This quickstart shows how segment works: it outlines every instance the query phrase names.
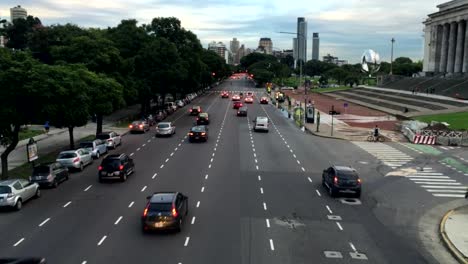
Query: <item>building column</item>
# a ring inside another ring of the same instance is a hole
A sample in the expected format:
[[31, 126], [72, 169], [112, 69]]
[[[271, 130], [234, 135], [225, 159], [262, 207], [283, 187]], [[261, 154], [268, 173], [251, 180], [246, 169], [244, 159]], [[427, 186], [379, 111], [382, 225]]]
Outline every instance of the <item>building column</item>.
[[447, 68], [448, 48], [448, 44], [449, 36], [450, 24], [444, 24], [443, 26], [443, 30], [441, 44], [441, 56], [440, 63], [439, 72], [443, 73], [447, 72]]
[[466, 25], [465, 21], [459, 21], [458, 23], [457, 40], [455, 56], [455, 61], [454, 72], [457, 73], [461, 73], [462, 71], [464, 51], [464, 47], [465, 33]]
[[436, 43], [436, 47], [434, 61], [435, 65], [434, 66], [435, 72], [439, 72], [441, 57], [441, 53], [442, 47], [441, 49], [442, 44], [443, 28], [443, 26], [442, 25], [438, 25], [437, 27], [436, 25], [437, 34]]
[[454, 72], [455, 60], [456, 44], [457, 40], [457, 27], [458, 23], [453, 21], [450, 25], [450, 30], [448, 48], [447, 70], [448, 73], [452, 73]]
[[467, 26], [468, 21], [466, 19], [465, 22], [465, 29], [464, 36], [465, 34], [464, 41], [464, 47], [463, 62], [462, 71], [463, 73], [467, 73], [468, 71], [468, 24]]

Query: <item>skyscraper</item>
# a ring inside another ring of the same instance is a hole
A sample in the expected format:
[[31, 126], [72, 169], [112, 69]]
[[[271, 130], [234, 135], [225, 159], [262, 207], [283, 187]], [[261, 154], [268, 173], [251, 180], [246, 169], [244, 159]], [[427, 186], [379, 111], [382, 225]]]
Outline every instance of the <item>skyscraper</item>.
[[266, 54], [272, 54], [273, 49], [273, 45], [271, 39], [269, 38], [261, 38], [259, 42], [259, 47], [263, 47], [264, 50]]
[[221, 43], [223, 42], [218, 42], [212, 41], [212, 42], [208, 44], [208, 50], [210, 50], [215, 52], [221, 57], [226, 60], [226, 64], [227, 63], [229, 62], [227, 57], [226, 50], [227, 50], [225, 44]]
[[298, 59], [302, 60], [305, 63], [307, 60], [307, 22], [306, 22], [304, 17], [298, 17], [297, 20], [297, 51]]
[[293, 38], [293, 57], [296, 61], [298, 58], [298, 45], [297, 38]]
[[26, 9], [22, 8], [19, 4], [18, 6], [11, 8], [10, 9], [11, 22], [12, 22], [16, 19], [21, 18], [26, 19], [27, 17], [27, 13]]
[[319, 46], [320, 44], [319, 33], [313, 33], [312, 44], [312, 60], [319, 60]]
[[232, 42], [231, 40], [230, 43], [230, 51], [234, 54], [236, 54], [239, 48], [240, 48], [240, 44], [238, 40], [236, 39], [238, 38], [233, 38]]

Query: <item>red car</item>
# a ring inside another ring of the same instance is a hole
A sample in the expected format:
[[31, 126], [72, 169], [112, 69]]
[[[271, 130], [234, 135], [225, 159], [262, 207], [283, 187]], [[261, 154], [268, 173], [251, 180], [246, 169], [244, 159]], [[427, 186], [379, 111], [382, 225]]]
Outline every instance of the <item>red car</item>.
[[251, 97], [247, 97], [244, 99], [245, 103], [253, 103], [253, 98]]
[[268, 98], [267, 97], [263, 97], [260, 99], [260, 103], [263, 104], [268, 104]]
[[242, 102], [238, 101], [233, 104], [233, 109], [238, 109], [243, 106]]
[[229, 93], [225, 91], [221, 93], [221, 97], [224, 98], [229, 98]]

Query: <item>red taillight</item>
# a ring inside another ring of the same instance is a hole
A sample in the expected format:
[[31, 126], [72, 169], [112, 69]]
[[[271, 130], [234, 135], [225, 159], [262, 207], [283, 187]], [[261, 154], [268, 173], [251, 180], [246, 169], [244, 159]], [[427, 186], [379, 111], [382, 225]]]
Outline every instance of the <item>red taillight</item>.
[[143, 215], [143, 217], [146, 217], [148, 212], [148, 208], [147, 206], [144, 210]]
[[79, 162], [80, 160], [79, 156], [77, 159], [76, 157], [73, 161], [73, 163]]
[[173, 217], [177, 217], [178, 216], [178, 212], [177, 212], [176, 208], [173, 207], [172, 210], [172, 215]]
[[192, 112], [194, 110], [190, 109], [189, 112]]
[[194, 135], [191, 131], [189, 134], [189, 136], [193, 136]]
[[357, 179], [358, 184], [361, 184], [362, 182], [360, 178]]
[[143, 125], [139, 125], [139, 128], [143, 128]]
[[197, 116], [196, 120], [198, 121], [199, 119]]
[[98, 169], [100, 171], [104, 168], [101, 166], [99, 166]]
[[204, 136], [207, 134], [204, 132], [202, 132], [201, 135]]
[[338, 184], [338, 178], [336, 175], [334, 178], [334, 183], [335, 185]]
[[133, 128], [133, 125], [129, 125], [129, 128]]
[[122, 171], [124, 168], [123, 164], [122, 166], [121, 164], [119, 167], [119, 171], [120, 169]]

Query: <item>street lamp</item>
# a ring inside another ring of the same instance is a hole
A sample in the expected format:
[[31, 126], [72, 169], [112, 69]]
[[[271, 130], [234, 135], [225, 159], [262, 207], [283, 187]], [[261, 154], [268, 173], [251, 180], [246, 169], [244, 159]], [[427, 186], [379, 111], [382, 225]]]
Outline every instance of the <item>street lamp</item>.
[[392, 43], [391, 46], [391, 60], [390, 71], [390, 75], [393, 75], [393, 61], [394, 45], [395, 40], [392, 36], [391, 43]]
[[[304, 132], [305, 130], [306, 113], [307, 97], [306, 99], [307, 91], [307, 90], [304, 84], [304, 86], [304, 103], [303, 120], [303, 124], [302, 128]], [[293, 35], [300, 36], [305, 39], [305, 35], [301, 33], [297, 32], [280, 32], [278, 33], [284, 34], [288, 34]], [[303, 62], [301, 58], [297, 58], [300, 60], [300, 70], [299, 85], [303, 84], [302, 83], [302, 68]], [[299, 55], [299, 39], [296, 44], [296, 49]]]

